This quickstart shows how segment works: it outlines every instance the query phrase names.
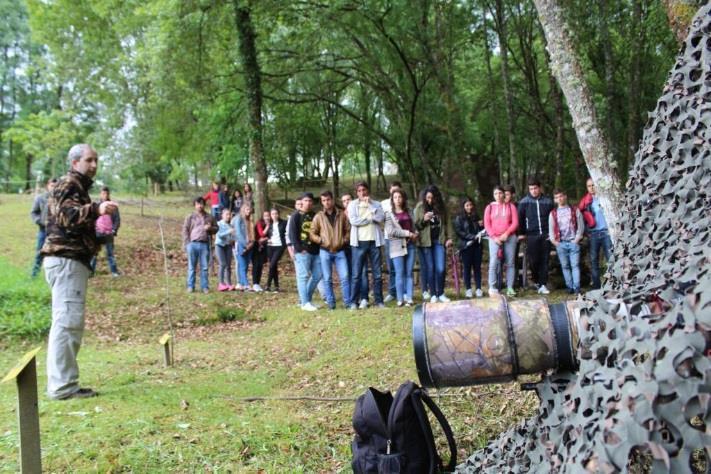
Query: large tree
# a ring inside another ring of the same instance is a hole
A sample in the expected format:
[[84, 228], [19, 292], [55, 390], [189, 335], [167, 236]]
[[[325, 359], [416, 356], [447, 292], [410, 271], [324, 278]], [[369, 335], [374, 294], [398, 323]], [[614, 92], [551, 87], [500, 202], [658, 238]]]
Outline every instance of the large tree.
[[534, 0], [547, 42], [547, 49], [550, 55], [551, 69], [562, 89], [567, 101], [580, 148], [589, 172], [596, 185], [601, 204], [605, 212], [613, 241], [615, 240], [621, 218], [622, 200], [620, 181], [609, 143], [603, 129], [599, 123], [593, 99], [572, 38], [568, 33], [569, 29], [561, 4], [556, 0]]

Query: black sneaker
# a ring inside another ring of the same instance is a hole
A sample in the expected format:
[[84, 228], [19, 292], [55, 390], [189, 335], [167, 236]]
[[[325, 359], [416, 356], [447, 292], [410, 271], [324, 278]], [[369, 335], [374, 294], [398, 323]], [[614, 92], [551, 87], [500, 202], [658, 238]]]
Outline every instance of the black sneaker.
[[90, 388], [79, 388], [78, 390], [72, 393], [67, 396], [60, 399], [63, 400], [89, 398], [95, 397], [99, 395], [97, 392]]

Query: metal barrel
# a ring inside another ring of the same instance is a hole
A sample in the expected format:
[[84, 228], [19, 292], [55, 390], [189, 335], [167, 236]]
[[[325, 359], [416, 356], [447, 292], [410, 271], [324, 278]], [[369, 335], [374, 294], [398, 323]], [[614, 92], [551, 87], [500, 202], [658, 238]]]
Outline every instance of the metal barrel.
[[416, 307], [413, 316], [413, 342], [418, 375], [422, 385], [428, 387], [460, 386], [513, 381], [518, 375], [538, 373], [548, 370], [577, 370], [578, 321], [580, 312], [575, 303], [561, 303], [549, 305], [544, 298], [508, 301], [501, 295], [494, 297], [445, 303], [427, 303]]

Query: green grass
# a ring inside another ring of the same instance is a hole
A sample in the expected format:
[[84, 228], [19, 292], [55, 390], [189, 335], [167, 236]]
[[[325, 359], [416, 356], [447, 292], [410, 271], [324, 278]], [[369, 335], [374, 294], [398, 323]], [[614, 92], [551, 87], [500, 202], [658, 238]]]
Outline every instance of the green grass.
[[12, 338], [18, 338], [39, 339], [48, 333], [51, 321], [50, 311], [51, 303], [51, 295], [46, 284], [41, 278], [31, 279], [26, 272], [20, 270], [13, 266], [4, 258], [0, 257], [0, 340], [8, 340]]
[[[319, 312], [306, 314], [296, 309], [293, 270], [284, 258], [283, 294], [211, 293], [207, 295], [185, 293], [185, 258], [180, 248], [179, 231], [182, 218], [190, 212], [190, 203], [174, 197], [154, 200], [141, 216], [139, 199], [116, 196], [122, 204], [122, 228], [116, 241], [116, 255], [123, 277], [115, 279], [108, 274], [105, 261], [101, 256], [97, 276], [90, 281], [84, 342], [79, 358], [82, 384], [99, 390], [100, 398], [59, 402], [44, 397], [46, 351], [40, 352], [38, 363], [43, 466], [47, 472], [197, 472], [349, 472], [352, 402], [267, 400], [248, 402], [241, 397], [269, 397], [302, 396], [355, 398], [369, 386], [393, 390], [406, 379], [417, 380], [412, 352], [410, 310], [390, 307], [384, 310]], [[537, 406], [535, 394], [519, 392], [516, 383], [433, 392], [451, 395], [438, 401], [453, 426], [462, 459], [504, 429], [530, 415]], [[0, 227], [0, 285], [25, 294], [13, 305], [33, 307], [40, 321], [48, 321], [47, 291], [41, 278], [31, 282], [25, 275], [33, 255], [34, 229], [28, 217], [31, 197], [2, 195], [0, 199], [0, 217], [14, 225]], [[18, 471], [18, 446], [14, 385], [0, 385], [0, 471]], [[0, 372], [4, 372], [38, 341], [30, 332], [27, 337], [0, 337]], [[175, 367], [164, 368], [158, 339], [168, 328], [172, 320], [175, 336]], [[165, 270], [158, 222], [165, 231], [169, 274]]]

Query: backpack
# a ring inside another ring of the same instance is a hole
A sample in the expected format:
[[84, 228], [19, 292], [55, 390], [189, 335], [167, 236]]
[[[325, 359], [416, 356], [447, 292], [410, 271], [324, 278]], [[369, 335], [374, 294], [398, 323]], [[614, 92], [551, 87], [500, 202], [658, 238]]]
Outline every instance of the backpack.
[[[451, 428], [443, 414], [425, 391], [413, 382], [409, 381], [400, 386], [394, 398], [389, 391], [383, 393], [371, 387], [357, 399], [353, 416], [353, 426], [356, 433], [352, 446], [353, 459], [351, 465], [355, 474], [368, 473], [388, 474], [403, 473], [433, 473], [453, 471], [456, 465], [456, 447]], [[437, 452], [432, 431], [424, 406], [428, 406], [440, 424], [447, 439], [450, 452], [450, 459], [447, 466], [443, 467], [442, 460]]]

